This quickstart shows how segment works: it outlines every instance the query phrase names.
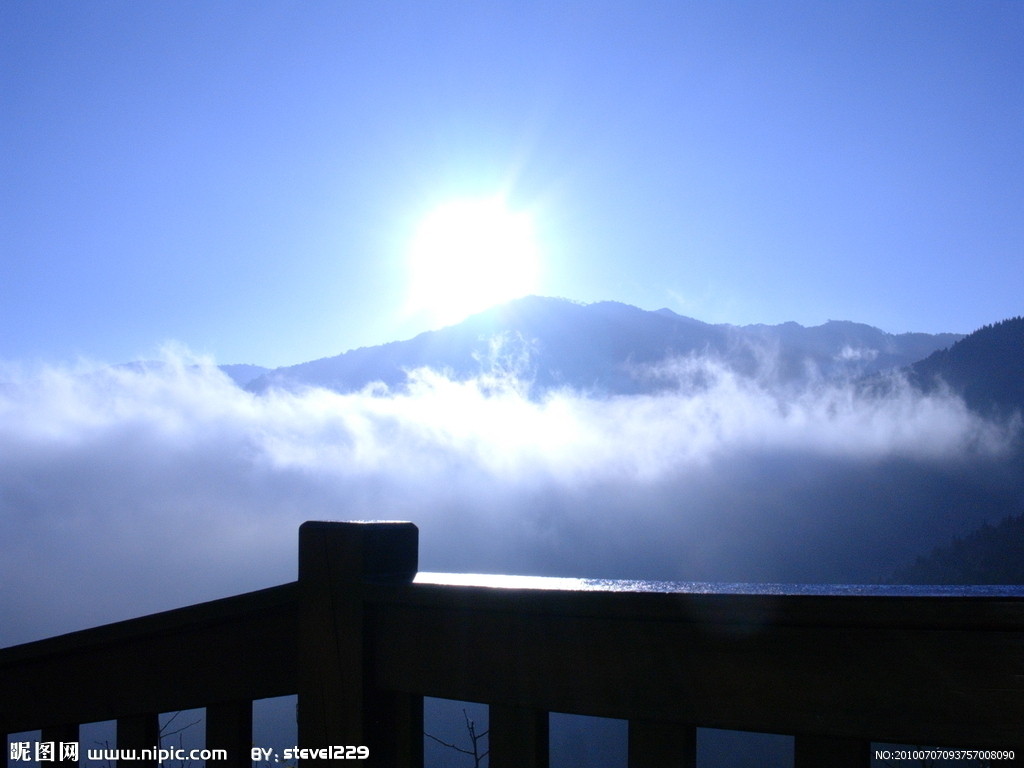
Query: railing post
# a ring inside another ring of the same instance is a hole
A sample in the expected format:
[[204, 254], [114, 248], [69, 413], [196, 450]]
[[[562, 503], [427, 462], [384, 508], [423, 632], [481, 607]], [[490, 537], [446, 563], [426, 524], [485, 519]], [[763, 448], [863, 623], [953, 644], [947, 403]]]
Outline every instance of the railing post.
[[79, 743], [79, 725], [74, 723], [41, 729], [41, 742], [54, 744], [54, 767], [60, 766], [64, 768], [75, 768], [84, 757], [80, 755], [78, 760], [62, 759], [62, 744]]
[[[312, 749], [334, 746], [367, 746], [371, 757], [364, 765], [417, 766], [422, 764], [422, 697], [375, 690], [372, 683], [373, 650], [364, 631], [365, 612], [364, 583], [368, 580], [411, 581], [418, 568], [418, 529], [411, 523], [340, 523], [306, 522], [299, 529], [299, 659], [298, 738], [300, 747]], [[319, 758], [303, 761], [302, 766], [337, 764]]]
[[794, 740], [794, 768], [867, 768], [870, 764], [870, 742], [865, 740], [805, 735], [797, 735]]
[[206, 733], [205, 744], [208, 749], [224, 749], [227, 753], [227, 759], [223, 761], [208, 761], [208, 763], [223, 768], [251, 768], [252, 728], [252, 701], [241, 701], [206, 705]]
[[491, 704], [489, 708], [489, 765], [493, 768], [547, 768], [549, 761], [549, 713], [522, 707]]
[[628, 768], [696, 768], [696, 726], [684, 724], [641, 720], [630, 720], [628, 735]]
[[[116, 746], [120, 753], [127, 749], [144, 750], [152, 750], [159, 747], [160, 739], [159, 715], [154, 713], [118, 718], [116, 724]], [[154, 759], [144, 759], [118, 761], [119, 768], [122, 764], [136, 768], [156, 768], [158, 760]]]

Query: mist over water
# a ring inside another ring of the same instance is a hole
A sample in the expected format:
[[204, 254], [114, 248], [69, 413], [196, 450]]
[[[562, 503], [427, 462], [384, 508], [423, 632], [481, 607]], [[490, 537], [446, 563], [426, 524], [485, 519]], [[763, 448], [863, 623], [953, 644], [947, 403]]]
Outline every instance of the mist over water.
[[814, 382], [785, 392], [756, 377], [738, 376], [713, 359], [686, 358], [656, 370], [676, 385], [657, 394], [597, 398], [564, 389], [531, 397], [529, 382], [504, 368], [461, 382], [429, 370], [414, 371], [401, 393], [377, 385], [349, 395], [316, 388], [254, 395], [239, 388], [209, 361], [173, 349], [152, 365], [25, 368], [9, 364], [0, 371], [0, 508], [4, 536], [0, 566], [0, 644], [8, 644], [295, 579], [297, 526], [307, 519], [409, 519], [421, 527], [421, 569], [692, 581], [875, 582], [920, 552], [1005, 513], [1019, 481], [1010, 464], [1019, 427], [982, 420], [950, 393], [920, 394], [896, 377], [873, 393], [849, 383]]

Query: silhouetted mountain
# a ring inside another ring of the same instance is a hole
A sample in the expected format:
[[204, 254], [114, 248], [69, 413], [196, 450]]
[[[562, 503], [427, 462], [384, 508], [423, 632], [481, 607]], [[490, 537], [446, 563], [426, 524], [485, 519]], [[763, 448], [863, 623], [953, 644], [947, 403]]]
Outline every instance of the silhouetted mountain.
[[671, 376], [658, 376], [657, 366], [673, 358], [709, 354], [741, 374], [762, 376], [780, 384], [811, 376], [855, 376], [907, 365], [962, 338], [955, 334], [890, 334], [863, 324], [833, 321], [809, 329], [794, 323], [742, 326], [712, 325], [663, 309], [651, 312], [613, 301], [583, 305], [566, 300], [533, 296], [510, 302], [471, 317], [457, 325], [421, 334], [412, 339], [349, 351], [340, 355], [275, 370], [250, 383], [253, 392], [275, 387], [321, 386], [340, 391], [356, 391], [378, 381], [392, 388], [406, 384], [408, 371], [427, 366], [459, 379], [485, 374], [513, 373], [531, 383], [535, 393], [561, 386], [597, 394], [630, 394], [655, 391], [677, 385]]
[[252, 381], [270, 372], [272, 369], [261, 366], [249, 364], [229, 364], [218, 366], [220, 370], [230, 377], [239, 386], [244, 387]]
[[951, 545], [936, 548], [926, 556], [919, 556], [914, 564], [898, 571], [893, 578], [894, 583], [921, 584], [1024, 584], [1024, 513], [1007, 517], [995, 526], [986, 523], [979, 529], [967, 536], [955, 539]]
[[[272, 369], [263, 366], [248, 364], [227, 364], [216, 366], [239, 386], [243, 387], [258, 378], [269, 373]], [[139, 373], [144, 373], [148, 371], [163, 371], [171, 366], [164, 360], [144, 360], [125, 363], [115, 364], [112, 368]]]
[[[1002, 464], [996, 483], [988, 482], [989, 490], [995, 485], [1002, 486], [998, 493], [973, 493], [962, 502], [962, 519], [979, 519], [975, 508], [981, 502], [1006, 516], [994, 527], [988, 520], [971, 533], [953, 538], [951, 543], [936, 547], [927, 555], [920, 555], [914, 563], [897, 571], [893, 577], [894, 582], [924, 584], [1024, 584], [1024, 447], [1018, 443]], [[924, 392], [931, 392], [946, 387], [961, 397], [972, 410], [995, 421], [1017, 418], [1024, 409], [1024, 318], [1016, 317], [982, 327], [946, 349], [937, 351], [908, 368], [908, 380]], [[947, 502], [936, 509], [949, 507]]]
[[[250, 383], [249, 389], [322, 387], [353, 392], [378, 382], [400, 392], [412, 370], [426, 366], [457, 379], [509, 373], [530, 383], [534, 396], [558, 386], [593, 395], [627, 395], [701, 384], [672, 375], [674, 358], [708, 357], [741, 374], [758, 377], [785, 395], [786, 385], [822, 379], [857, 382], [848, 391], [871, 415], [870, 394], [903, 396], [904, 390], [880, 372], [902, 369], [917, 387], [933, 391], [945, 382], [989, 418], [993, 431], [1015, 434], [1000, 416], [1021, 403], [1021, 320], [984, 327], [969, 337], [952, 334], [889, 334], [865, 324], [834, 320], [810, 329], [793, 322], [779, 325], [712, 325], [662, 309], [652, 312], [612, 301], [584, 305], [561, 299], [530, 297], [487, 310], [456, 325], [394, 342], [273, 371]], [[666, 515], [648, 531], [637, 530], [618, 558], [602, 539], [582, 524], [565, 535], [577, 542], [578, 561], [561, 551], [537, 553], [537, 573], [558, 561], [568, 574], [586, 574], [594, 552], [603, 552], [600, 565], [604, 575], [635, 575], [639, 550], [652, 578], [666, 575], [698, 581], [874, 581], [917, 556], [1007, 516], [1024, 512], [1024, 463], [1015, 447], [996, 448], [979, 438], [985, 445], [935, 457], [886, 452], [871, 460], [798, 446], [764, 453], [752, 448], [709, 472], [674, 476], [649, 489], [651, 510], [663, 507], [665, 497], [680, 498], [680, 515]], [[624, 502], [612, 496], [588, 500], [590, 517], [612, 519]], [[560, 500], [535, 513], [561, 520]], [[955, 404], [935, 417], [958, 419]], [[801, 396], [812, 390], [793, 387]], [[563, 501], [572, 508], [578, 498]]]
[[1016, 317], [983, 327], [958, 341], [947, 349], [939, 350], [910, 367], [910, 380], [924, 391], [931, 391], [944, 384], [963, 397], [967, 405], [976, 411], [988, 415], [1009, 415], [1015, 411], [1024, 410], [1024, 317]]

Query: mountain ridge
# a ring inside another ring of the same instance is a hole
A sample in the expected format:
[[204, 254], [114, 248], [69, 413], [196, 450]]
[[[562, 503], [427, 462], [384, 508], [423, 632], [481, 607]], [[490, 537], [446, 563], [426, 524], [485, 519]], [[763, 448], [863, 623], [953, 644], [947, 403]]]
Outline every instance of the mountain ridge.
[[945, 349], [939, 349], [910, 367], [910, 380], [920, 389], [927, 392], [942, 386], [948, 386], [962, 396], [969, 407], [987, 415], [1004, 417], [1024, 409], [1024, 317], [1018, 316], [983, 326]]
[[388, 342], [269, 371], [251, 380], [245, 387], [257, 393], [276, 388], [319, 386], [344, 392], [357, 391], [378, 381], [392, 389], [406, 385], [408, 371], [427, 366], [461, 379], [493, 371], [494, 366], [530, 379], [538, 393], [564, 386], [597, 394], [635, 394], [654, 391], [666, 385], [638, 375], [638, 371], [673, 358], [711, 354], [745, 376], [765, 375], [765, 358], [772, 357], [772, 375], [782, 383], [806, 377], [809, 366], [826, 377], [857, 375], [906, 366], [963, 338], [962, 334], [890, 334], [867, 324], [833, 320], [819, 326], [806, 327], [791, 321], [777, 325], [747, 325], [711, 324], [664, 309], [648, 311], [615, 300], [583, 304], [566, 299], [529, 296], [482, 311], [455, 325], [423, 332], [409, 339]]

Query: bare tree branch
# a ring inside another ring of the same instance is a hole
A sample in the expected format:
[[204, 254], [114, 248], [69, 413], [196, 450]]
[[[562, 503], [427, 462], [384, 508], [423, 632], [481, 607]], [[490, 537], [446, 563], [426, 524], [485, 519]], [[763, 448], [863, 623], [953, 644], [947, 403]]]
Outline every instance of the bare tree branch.
[[424, 731], [424, 735], [442, 745], [468, 755], [475, 756], [473, 752], [460, 747], [454, 744], [446, 742], [433, 735], [428, 732]]

